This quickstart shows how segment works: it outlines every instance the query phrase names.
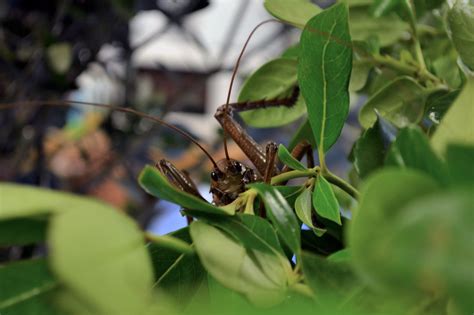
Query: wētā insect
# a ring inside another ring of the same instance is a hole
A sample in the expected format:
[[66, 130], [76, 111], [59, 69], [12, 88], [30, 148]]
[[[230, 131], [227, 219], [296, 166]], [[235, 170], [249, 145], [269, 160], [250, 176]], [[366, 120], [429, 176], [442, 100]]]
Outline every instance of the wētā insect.
[[[210, 176], [211, 180], [210, 192], [213, 196], [213, 203], [218, 206], [224, 206], [234, 201], [244, 191], [247, 184], [258, 181], [270, 182], [271, 177], [285, 170], [277, 168], [277, 145], [273, 142], [268, 143], [264, 149], [234, 120], [233, 113], [241, 111], [274, 106], [286, 106], [290, 107], [295, 104], [299, 96], [299, 90], [297, 86], [293, 88], [292, 94], [285, 98], [264, 100], [240, 103], [229, 103], [234, 79], [244, 52], [254, 32], [262, 25], [277, 20], [267, 20], [257, 25], [250, 34], [237, 60], [233, 73], [228, 93], [227, 102], [218, 108], [215, 117], [224, 130], [224, 145], [226, 158], [216, 161], [200, 143], [190, 135], [182, 130], [160, 119], [140, 112], [133, 109], [114, 106], [105, 104], [70, 101], [36, 101], [20, 102], [0, 105], [0, 109], [23, 105], [67, 106], [74, 104], [88, 105], [136, 115], [153, 121], [172, 129], [196, 144], [207, 156], [213, 164], [213, 169]], [[159, 171], [168, 178], [171, 183], [186, 192], [203, 199], [195, 185], [187, 174], [177, 169], [172, 163], [164, 159], [155, 164]], [[226, 135], [231, 137], [242, 150], [255, 167], [254, 169], [245, 164], [230, 157], [227, 150]], [[306, 154], [310, 164], [312, 159], [312, 151], [309, 143], [303, 142], [296, 146], [292, 153], [295, 158], [300, 159]]]

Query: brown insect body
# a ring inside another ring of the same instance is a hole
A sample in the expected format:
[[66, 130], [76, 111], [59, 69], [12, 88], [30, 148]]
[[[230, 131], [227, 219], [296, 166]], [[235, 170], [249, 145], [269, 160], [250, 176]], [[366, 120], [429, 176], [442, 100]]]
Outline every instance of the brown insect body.
[[218, 206], [227, 205], [236, 199], [240, 193], [245, 192], [245, 185], [257, 181], [259, 178], [253, 169], [238, 161], [233, 159], [222, 159], [217, 162], [217, 168], [214, 168], [211, 174], [211, 180], [210, 191], [213, 196], [213, 203]]

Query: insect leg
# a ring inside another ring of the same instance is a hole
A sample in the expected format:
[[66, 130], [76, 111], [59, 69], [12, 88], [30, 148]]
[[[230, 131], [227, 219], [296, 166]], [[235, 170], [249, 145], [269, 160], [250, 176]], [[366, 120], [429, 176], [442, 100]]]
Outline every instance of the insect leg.
[[205, 200], [201, 195], [198, 190], [196, 186], [187, 173], [179, 170], [170, 162], [164, 159], [155, 165], [161, 173], [166, 176], [171, 183], [180, 189], [201, 199]]
[[220, 106], [216, 112], [215, 117], [227, 134], [229, 134], [232, 138], [252, 162], [262, 177], [264, 175], [267, 165], [265, 153], [261, 147], [232, 117], [234, 110], [238, 112], [248, 110], [260, 108], [279, 106], [292, 106], [295, 104], [299, 94], [299, 88], [295, 87], [290, 97], [281, 99], [263, 100], [229, 104]]

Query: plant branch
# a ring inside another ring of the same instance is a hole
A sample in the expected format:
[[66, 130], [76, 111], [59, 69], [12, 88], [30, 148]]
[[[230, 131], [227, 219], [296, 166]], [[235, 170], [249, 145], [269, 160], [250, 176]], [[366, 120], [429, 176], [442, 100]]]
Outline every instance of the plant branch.
[[320, 170], [319, 166], [303, 171], [298, 170], [294, 170], [280, 174], [276, 176], [272, 177], [271, 182], [272, 185], [287, 181], [291, 179], [305, 177], [312, 177], [317, 176]]
[[327, 170], [321, 175], [323, 175], [325, 179], [326, 179], [332, 184], [340, 188], [351, 196], [355, 199], [359, 199], [359, 192], [351, 185], [341, 178]]

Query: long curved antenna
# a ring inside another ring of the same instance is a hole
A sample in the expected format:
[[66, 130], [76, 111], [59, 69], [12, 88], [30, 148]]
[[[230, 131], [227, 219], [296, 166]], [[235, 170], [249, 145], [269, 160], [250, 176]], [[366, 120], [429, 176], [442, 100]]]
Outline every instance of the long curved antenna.
[[4, 103], [0, 104], [0, 110], [9, 109], [13, 108], [17, 106], [53, 106], [68, 107], [74, 104], [86, 105], [109, 109], [115, 111], [136, 115], [145, 119], [147, 119], [160, 124], [173, 130], [177, 132], [187, 139], [192, 142], [200, 148], [210, 160], [213, 164], [215, 168], [217, 168], [217, 164], [210, 154], [206, 150], [198, 141], [189, 134], [181, 129], [158, 118], [141, 112], [130, 108], [126, 108], [107, 104], [99, 103], [76, 101], [71, 101], [67, 100], [63, 101], [51, 100], [45, 101], [23, 101], [8, 103]]
[[[233, 70], [232, 76], [229, 87], [226, 102], [226, 111], [228, 111], [228, 108], [232, 91], [233, 83], [234, 83], [236, 74], [240, 64], [240, 62], [245, 51], [252, 37], [258, 28], [265, 24], [272, 22], [275, 22], [282, 23], [281, 21], [274, 19], [270, 19], [259, 23], [259, 24], [255, 26], [249, 35], [239, 55]], [[225, 131], [225, 129], [223, 133], [223, 138], [225, 154], [227, 160], [231, 159], [230, 158], [228, 153], [227, 142], [227, 135]]]

